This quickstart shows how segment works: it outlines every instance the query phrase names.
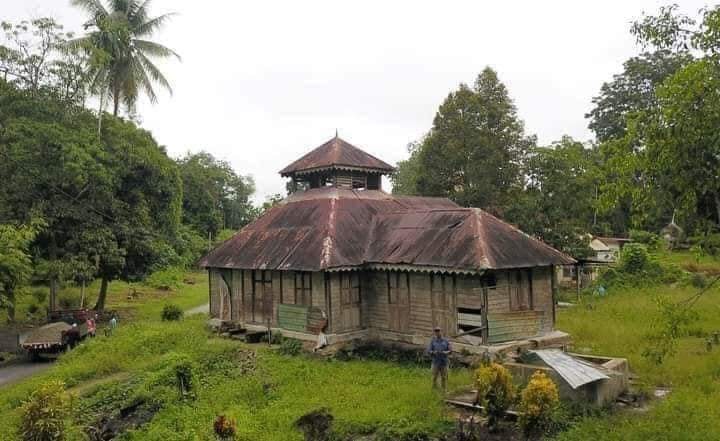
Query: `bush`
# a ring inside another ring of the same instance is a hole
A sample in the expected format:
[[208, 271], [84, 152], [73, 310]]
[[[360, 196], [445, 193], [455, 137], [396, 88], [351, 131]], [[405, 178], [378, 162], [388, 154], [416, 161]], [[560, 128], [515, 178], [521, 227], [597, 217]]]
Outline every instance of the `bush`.
[[161, 319], [164, 321], [177, 321], [183, 318], [184, 313], [182, 309], [178, 306], [173, 304], [168, 304], [163, 307], [161, 314]]
[[637, 243], [629, 243], [622, 248], [620, 255], [620, 270], [628, 273], [635, 274], [639, 273], [647, 269], [650, 259], [647, 247], [646, 245]]
[[66, 293], [58, 296], [57, 302], [60, 309], [76, 309], [80, 307], [80, 302], [81, 298], [80, 298], [79, 294], [73, 293]]
[[629, 233], [629, 237], [633, 243], [634, 242], [646, 245], [648, 249], [653, 250], [657, 250], [661, 248], [662, 242], [661, 237], [657, 234], [651, 232], [640, 230], [631, 230]]
[[31, 292], [32, 297], [36, 300], [38, 304], [42, 304], [47, 300], [47, 296], [48, 294], [45, 288], [34, 288]]
[[492, 363], [477, 369], [475, 373], [475, 383], [477, 390], [477, 403], [485, 407], [488, 417], [488, 426], [490, 430], [495, 430], [499, 422], [513, 402], [515, 393], [512, 377], [509, 371], [501, 365], [496, 363]]
[[66, 419], [70, 416], [71, 408], [71, 401], [69, 395], [66, 391], [64, 383], [60, 381], [51, 381], [43, 384], [31, 394], [30, 398], [21, 405], [21, 415], [20, 435], [23, 441], [61, 441], [65, 439], [66, 425]]
[[230, 440], [235, 438], [237, 428], [237, 424], [235, 420], [224, 415], [219, 415], [215, 420], [213, 424], [214, 431], [220, 440]]
[[33, 303], [30, 303], [27, 307], [27, 311], [29, 315], [35, 315], [40, 309], [40, 308], [37, 304]]
[[519, 419], [519, 423], [522, 430], [526, 437], [537, 436], [547, 433], [553, 425], [554, 416], [559, 406], [559, 395], [557, 385], [546, 374], [541, 371], [536, 371], [532, 375], [528, 384], [522, 392], [519, 409], [522, 413]]
[[706, 287], [708, 283], [707, 278], [704, 274], [700, 273], [693, 273], [690, 279], [690, 282], [693, 287], [698, 288], [704, 288]]
[[716, 257], [720, 256], [720, 233], [713, 233], [700, 236], [694, 236], [689, 239], [690, 244], [701, 249], [703, 254], [709, 255], [713, 257]]
[[183, 269], [178, 267], [171, 267], [155, 272], [148, 277], [145, 282], [148, 286], [158, 289], [167, 291], [175, 289], [181, 285], [184, 275]]
[[297, 355], [301, 352], [303, 347], [301, 341], [296, 339], [288, 338], [282, 338], [279, 348], [280, 353], [292, 356]]
[[313, 411], [302, 416], [295, 423], [295, 427], [303, 432], [306, 441], [326, 441], [330, 439], [332, 422], [334, 418], [327, 408], [322, 408], [321, 409]]

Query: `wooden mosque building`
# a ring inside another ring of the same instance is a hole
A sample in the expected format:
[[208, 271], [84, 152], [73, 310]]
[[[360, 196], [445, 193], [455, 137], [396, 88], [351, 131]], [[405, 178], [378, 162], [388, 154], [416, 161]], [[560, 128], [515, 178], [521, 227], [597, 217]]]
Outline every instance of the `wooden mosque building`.
[[455, 341], [457, 347], [486, 349], [489, 345], [544, 336], [555, 330], [554, 266], [574, 264], [571, 258], [478, 208], [463, 208], [444, 198], [392, 196], [381, 189], [381, 177], [394, 171], [393, 167], [336, 136], [280, 171], [281, 176], [291, 178], [294, 193], [206, 255], [199, 264], [209, 271], [210, 316], [256, 331], [270, 328], [295, 338], [315, 340], [322, 329], [330, 344], [360, 338], [376, 338], [424, 345], [436, 325]]

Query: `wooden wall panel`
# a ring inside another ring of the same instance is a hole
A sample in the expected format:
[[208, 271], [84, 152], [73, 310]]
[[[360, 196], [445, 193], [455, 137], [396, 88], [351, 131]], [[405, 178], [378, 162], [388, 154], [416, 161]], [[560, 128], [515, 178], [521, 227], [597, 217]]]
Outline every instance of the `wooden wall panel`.
[[231, 275], [231, 282], [232, 286], [231, 295], [233, 308], [232, 311], [232, 321], [243, 321], [243, 289], [242, 291], [243, 283], [242, 279], [243, 277], [243, 270], [232, 270]]
[[456, 283], [457, 299], [456, 304], [458, 308], [468, 308], [481, 309], [483, 306], [483, 291], [480, 276], [472, 276], [460, 275], [456, 277]]
[[210, 316], [213, 318], [219, 318], [219, 286], [217, 282], [218, 273], [217, 270], [211, 268], [208, 270], [209, 286], [209, 298]]
[[432, 321], [431, 296], [430, 275], [427, 273], [410, 273], [410, 291], [411, 295], [410, 302], [410, 320], [409, 327], [411, 332], [415, 334], [428, 334], [432, 333], [433, 324]]
[[497, 284], [495, 289], [488, 289], [488, 314], [499, 312], [510, 312], [510, 291], [514, 284], [514, 272], [505, 270], [497, 272], [496, 277]]
[[340, 274], [337, 272], [329, 273], [329, 280], [328, 284], [329, 288], [329, 295], [330, 303], [326, 313], [328, 313], [330, 317], [331, 328], [330, 329], [331, 332], [340, 332], [344, 329], [342, 320], [341, 305], [340, 282]]
[[253, 323], [253, 308], [255, 307], [253, 299], [253, 270], [244, 270], [243, 273], [244, 288], [243, 293], [243, 303], [244, 307], [243, 310], [244, 322], [249, 323]]

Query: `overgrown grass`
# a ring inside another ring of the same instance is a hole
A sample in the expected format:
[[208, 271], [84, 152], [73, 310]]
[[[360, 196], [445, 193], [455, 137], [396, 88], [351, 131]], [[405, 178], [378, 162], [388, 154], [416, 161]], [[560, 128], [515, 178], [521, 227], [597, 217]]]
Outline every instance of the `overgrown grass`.
[[[674, 390], [667, 399], [658, 403], [647, 413], [623, 413], [601, 418], [590, 418], [559, 436], [559, 440], [584, 440], [588, 439], [619, 440], [699, 440], [720, 439], [720, 372], [720, 346], [707, 353], [705, 346], [706, 338], [713, 332], [720, 330], [720, 290], [716, 287], [707, 292], [695, 306], [699, 318], [690, 326], [688, 335], [680, 339], [677, 353], [658, 366], [641, 355], [648, 343], [646, 337], [652, 330], [652, 325], [659, 317], [659, 310], [653, 300], [658, 295], [676, 301], [683, 300], [696, 293], [698, 289], [688, 286], [657, 286], [636, 288], [610, 288], [605, 298], [584, 297], [578, 306], [558, 311], [558, 328], [572, 334], [576, 351], [619, 356], [628, 358], [632, 369], [647, 390], [655, 386], [669, 386]], [[674, 263], [682, 264], [685, 260], [673, 257]]]
[[[122, 315], [143, 318], [159, 315], [162, 309], [166, 303], [173, 303], [184, 309], [188, 309], [206, 303], [208, 298], [208, 290], [207, 273], [203, 271], [185, 272], [181, 279], [175, 282], [175, 288], [171, 290], [162, 289], [152, 286], [150, 282], [144, 283], [131, 283], [116, 281], [110, 283], [106, 305], [107, 309], [120, 311]], [[47, 286], [36, 286], [28, 289], [18, 296], [16, 318], [19, 323], [44, 319], [48, 303]], [[81, 287], [69, 283], [59, 291], [58, 297], [76, 300], [72, 307], [79, 307]], [[86, 290], [85, 307], [94, 307], [100, 285], [99, 280], [87, 285]], [[6, 316], [3, 311], [0, 315], [0, 324], [6, 323]], [[33, 314], [28, 314], [33, 305], [39, 309]], [[42, 298], [42, 302], [38, 302], [38, 297]], [[44, 292], [44, 296], [38, 294]]]
[[[0, 439], [13, 441], [19, 418], [16, 408], [31, 391], [48, 378], [60, 379], [83, 394], [75, 403], [85, 411], [76, 425], [88, 423], [86, 415], [109, 401], [126, 399], [147, 386], [148, 380], [160, 372], [170, 353], [190, 358], [197, 367], [200, 383], [195, 401], [182, 401], [171, 395], [163, 400], [163, 408], [143, 430], [126, 435], [133, 440], [213, 439], [212, 423], [217, 414], [225, 414], [237, 419], [240, 439], [265, 440], [303, 439], [292, 423], [303, 414], [321, 407], [329, 407], [335, 418], [335, 426], [339, 433], [353, 433], [383, 431], [393, 438], [415, 433], [436, 433], [448, 427], [450, 420], [439, 396], [431, 390], [428, 369], [409, 367], [383, 361], [332, 361], [301, 356], [285, 356], [263, 345], [247, 346], [231, 341], [211, 337], [204, 329], [204, 317], [194, 316], [179, 322], [162, 322], [158, 319], [135, 322], [119, 328], [114, 336], [89, 341], [60, 359], [54, 367], [39, 376], [2, 390], [0, 397]], [[257, 366], [252, 372], [241, 374], [236, 370], [240, 363], [233, 358], [239, 349], [257, 351]], [[467, 371], [454, 371], [450, 377], [450, 387], [459, 387], [470, 383]], [[149, 395], [162, 397], [163, 392], [150, 389]], [[95, 382], [97, 387], [89, 388], [83, 384]]]

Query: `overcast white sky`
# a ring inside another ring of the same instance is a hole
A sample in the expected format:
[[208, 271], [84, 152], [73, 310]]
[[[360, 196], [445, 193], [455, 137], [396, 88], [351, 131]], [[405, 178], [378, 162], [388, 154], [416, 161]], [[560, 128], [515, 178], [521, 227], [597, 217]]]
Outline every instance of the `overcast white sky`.
[[[142, 123], [175, 158], [187, 151], [205, 150], [231, 163], [238, 172], [254, 176], [257, 186], [256, 200], [261, 201], [269, 194], [284, 192], [284, 182], [276, 171], [333, 136], [337, 127], [342, 138], [391, 163], [407, 158], [406, 144], [421, 137], [430, 127], [438, 105], [461, 82], [471, 83], [486, 65], [492, 66], [509, 89], [529, 133], [538, 135], [540, 143], [548, 143], [566, 134], [581, 140], [592, 139], [584, 117], [602, 83], [621, 70], [622, 62], [639, 51], [629, 33], [630, 21], [673, 1], [638, 0], [570, 1], [339, 1], [226, 1], [154, 0], [151, 12], [155, 15], [171, 11], [179, 13], [155, 39], [181, 54], [182, 62], [161, 63], [174, 89], [173, 97], [163, 93], [157, 105], [142, 102], [139, 106]], [[70, 30], [81, 31], [82, 13], [70, 6], [70, 0], [0, 0], [0, 20], [16, 20], [48, 15], [56, 17]], [[693, 13], [706, 4], [701, 0], [677, 1], [685, 12]]]

